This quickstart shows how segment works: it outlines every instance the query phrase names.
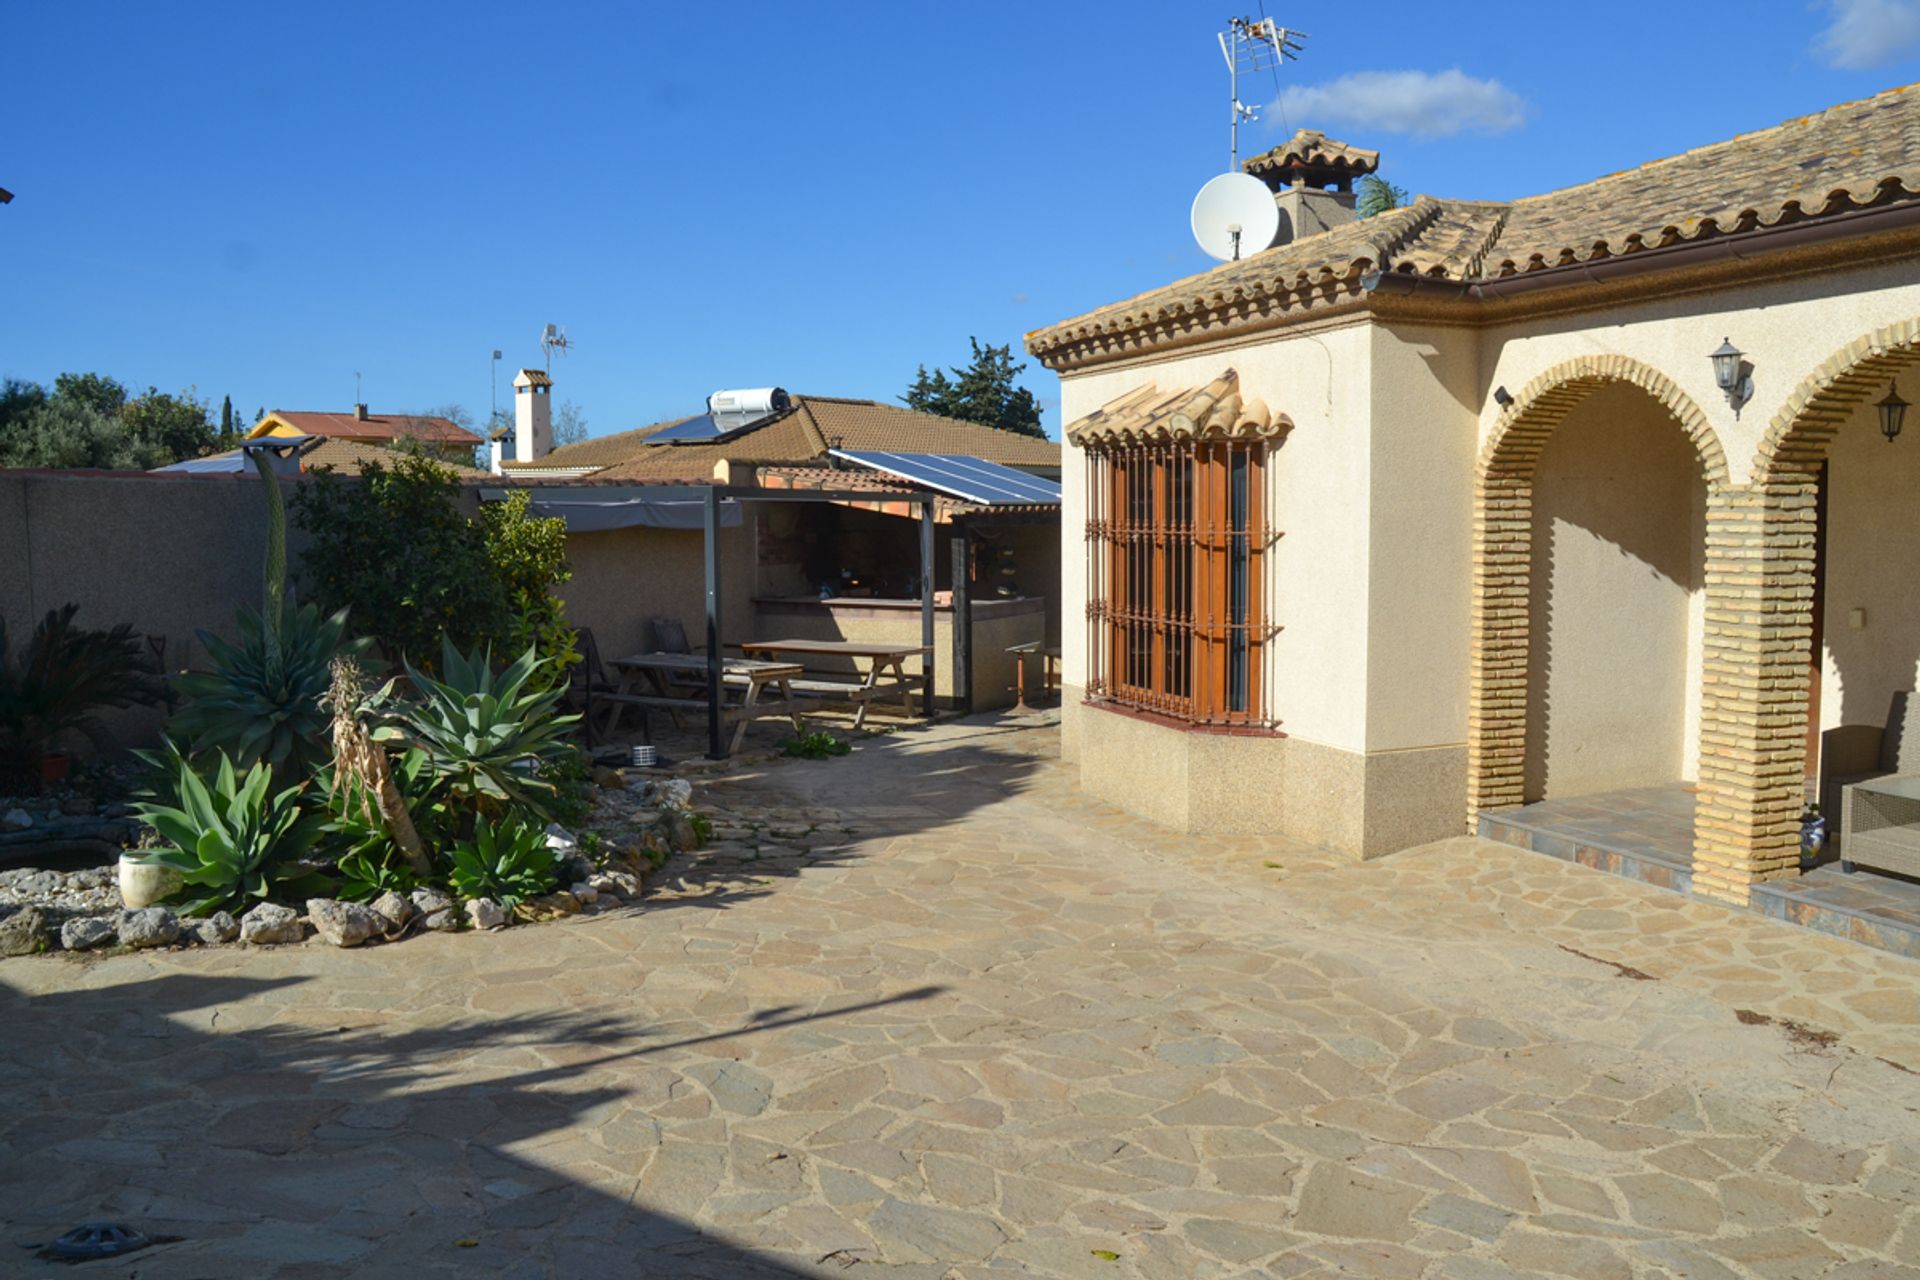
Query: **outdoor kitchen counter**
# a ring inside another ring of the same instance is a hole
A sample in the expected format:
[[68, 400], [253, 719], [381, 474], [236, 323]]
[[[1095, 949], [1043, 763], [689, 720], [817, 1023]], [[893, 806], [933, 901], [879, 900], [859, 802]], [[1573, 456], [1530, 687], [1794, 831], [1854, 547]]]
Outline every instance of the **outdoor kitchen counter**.
[[[754, 597], [755, 636], [776, 635], [804, 639], [855, 641], [917, 646], [920, 642], [921, 602], [918, 598], [817, 597]], [[1044, 597], [975, 598], [972, 604], [973, 705], [979, 711], [1013, 704], [1013, 664], [1005, 651], [1012, 645], [1045, 640], [1048, 604]], [[935, 699], [947, 703], [953, 696], [952, 605], [935, 605]], [[813, 670], [849, 675], [856, 673], [853, 663], [822, 657], [807, 664]], [[921, 670], [917, 659], [908, 659], [907, 672], [915, 675]], [[1037, 676], [1030, 671], [1030, 694], [1038, 694]]]

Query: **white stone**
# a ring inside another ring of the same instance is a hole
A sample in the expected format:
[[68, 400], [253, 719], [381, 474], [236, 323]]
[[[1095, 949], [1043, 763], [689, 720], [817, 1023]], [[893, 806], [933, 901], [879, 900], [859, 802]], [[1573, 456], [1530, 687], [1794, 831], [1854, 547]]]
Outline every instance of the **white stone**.
[[464, 905], [470, 925], [476, 929], [491, 929], [504, 926], [507, 921], [506, 914], [499, 904], [490, 899], [481, 898], [470, 900]]
[[118, 923], [118, 933], [122, 945], [138, 949], [169, 945], [179, 940], [181, 929], [179, 919], [172, 911], [161, 907], [147, 907], [122, 913]]
[[81, 917], [67, 920], [61, 928], [61, 945], [69, 951], [86, 950], [113, 943], [118, 935], [113, 920], [102, 917]]
[[547, 846], [561, 856], [574, 853], [577, 849], [578, 844], [576, 836], [558, 823], [550, 823], [545, 830]]
[[598, 890], [588, 882], [580, 882], [572, 885], [569, 891], [583, 905], [596, 902], [599, 896]]
[[413, 917], [415, 909], [413, 903], [406, 897], [394, 891], [389, 891], [376, 898], [370, 905], [371, 909], [386, 922], [386, 931], [404, 927]]
[[302, 942], [304, 935], [304, 928], [298, 913], [285, 906], [262, 902], [246, 912], [240, 920], [240, 937], [243, 942], [258, 945]]
[[307, 914], [321, 940], [338, 947], [354, 947], [385, 932], [386, 919], [364, 904], [317, 898], [306, 901]]

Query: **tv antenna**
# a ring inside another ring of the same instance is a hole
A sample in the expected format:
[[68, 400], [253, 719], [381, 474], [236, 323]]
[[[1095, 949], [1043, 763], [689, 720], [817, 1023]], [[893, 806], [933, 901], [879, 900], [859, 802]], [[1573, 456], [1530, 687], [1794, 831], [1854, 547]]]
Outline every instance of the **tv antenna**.
[[1258, 18], [1238, 17], [1230, 19], [1228, 29], [1218, 34], [1218, 41], [1230, 73], [1230, 173], [1238, 172], [1238, 130], [1242, 122], [1256, 121], [1258, 109], [1244, 104], [1239, 98], [1238, 87], [1241, 74], [1256, 75], [1263, 71], [1273, 71], [1277, 80], [1278, 68], [1287, 61], [1297, 61], [1308, 33], [1278, 26], [1271, 17]]
[[562, 326], [549, 323], [544, 328], [540, 343], [546, 356], [546, 371], [550, 374], [553, 353], [557, 351], [564, 354], [574, 346]]

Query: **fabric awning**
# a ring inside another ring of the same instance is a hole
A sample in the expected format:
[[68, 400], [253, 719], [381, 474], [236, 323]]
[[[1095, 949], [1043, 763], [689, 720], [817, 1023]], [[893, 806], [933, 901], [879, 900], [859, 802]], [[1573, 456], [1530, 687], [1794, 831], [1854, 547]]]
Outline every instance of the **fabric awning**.
[[[558, 489], [538, 488], [531, 490], [532, 513], [545, 518], [564, 518], [569, 533], [597, 532], [636, 527], [698, 531], [704, 527], [704, 495], [699, 486], [643, 486], [635, 487]], [[719, 513], [721, 527], [739, 527], [744, 520], [739, 502], [721, 501]], [[486, 489], [481, 494], [483, 501], [501, 501], [511, 489]]]

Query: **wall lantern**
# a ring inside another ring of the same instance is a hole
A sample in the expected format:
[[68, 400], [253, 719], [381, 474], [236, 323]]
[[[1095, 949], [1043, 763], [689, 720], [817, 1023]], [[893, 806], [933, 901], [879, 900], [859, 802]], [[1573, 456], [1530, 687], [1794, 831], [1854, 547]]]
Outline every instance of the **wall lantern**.
[[1752, 397], [1753, 391], [1750, 366], [1744, 364], [1744, 354], [1726, 338], [1719, 348], [1711, 354], [1716, 384], [1724, 393], [1737, 418], [1741, 407]]
[[1897, 395], [1897, 386], [1891, 384], [1886, 397], [1877, 403], [1880, 420], [1880, 430], [1888, 442], [1892, 443], [1901, 432], [1908, 403]]

